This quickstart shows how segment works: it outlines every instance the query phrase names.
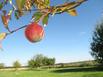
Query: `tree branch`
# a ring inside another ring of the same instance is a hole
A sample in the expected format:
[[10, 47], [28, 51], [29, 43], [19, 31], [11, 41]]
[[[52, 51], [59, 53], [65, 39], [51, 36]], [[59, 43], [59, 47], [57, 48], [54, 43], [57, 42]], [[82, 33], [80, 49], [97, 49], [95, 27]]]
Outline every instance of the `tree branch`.
[[16, 32], [21, 29], [25, 28], [27, 25], [25, 25], [21, 27], [14, 30], [9, 33], [6, 34], [9, 35], [15, 32]]
[[[68, 5], [70, 5], [70, 1], [69, 3], [65, 3], [62, 5], [57, 6], [54, 8], [59, 8], [57, 9], [63, 8], [68, 6], [68, 9], [65, 9], [61, 12], [57, 12], [54, 14], [60, 14], [67, 11], [68, 10], [74, 9], [75, 8], [81, 5], [83, 2], [87, 1], [89, 0], [79, 0], [76, 2], [74, 1], [75, 4], [72, 6], [70, 6]], [[50, 12], [51, 14], [53, 13], [51, 12]], [[73, 2], [72, 1], [72, 3], [73, 3]]]
[[[70, 2], [67, 3], [65, 3], [61, 5], [58, 5], [58, 6], [52, 6], [50, 8], [44, 8], [44, 9], [33, 9], [33, 10], [30, 10], [30, 11], [39, 11], [45, 14], [45, 13], [48, 13], [48, 14], [53, 14], [53, 10], [56, 10], [54, 8], [58, 8], [59, 10], [60, 8], [66, 7], [70, 5]], [[68, 7], [68, 9], [65, 9], [63, 11], [60, 12], [57, 12], [55, 14], [60, 14], [67, 11], [67, 10], [70, 10], [75, 8], [77, 7], [80, 5], [84, 2], [88, 0], [79, 0], [75, 2], [74, 0], [75, 4], [73, 6]], [[7, 35], [11, 34], [18, 31], [19, 30], [26, 27], [27, 25], [22, 26], [22, 27], [18, 28], [10, 32], [10, 33], [7, 33]], [[22, 10], [22, 11], [27, 11], [27, 10]], [[18, 11], [17, 9], [16, 11]], [[29, 11], [29, 10], [28, 10]]]
[[[53, 10], [55, 8], [59, 8], [57, 9], [69, 6], [70, 4], [71, 3], [75, 2], [75, 5], [74, 5], [70, 7], [68, 7], [67, 11], [68, 10], [70, 10], [77, 7], [83, 3], [84, 2], [89, 1], [87, 0], [79, 0], [77, 1], [76, 1], [65, 3], [61, 5], [56, 6], [52, 6], [49, 8], [40, 9], [36, 8], [28, 10], [22, 9], [22, 11], [40, 11], [45, 13], [49, 11], [50, 11], [51, 14], [53, 12], [49, 10]], [[18, 11], [20, 10], [16, 10], [14, 11]], [[62, 11], [65, 12], [66, 10]], [[58, 12], [57, 14], [59, 14]]]

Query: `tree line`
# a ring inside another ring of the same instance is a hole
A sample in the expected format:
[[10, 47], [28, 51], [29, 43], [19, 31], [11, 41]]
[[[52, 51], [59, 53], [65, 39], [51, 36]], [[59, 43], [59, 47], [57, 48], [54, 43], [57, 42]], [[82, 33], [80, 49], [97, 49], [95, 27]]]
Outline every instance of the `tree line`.
[[51, 58], [41, 55], [43, 54], [39, 54], [33, 57], [33, 58], [28, 61], [28, 66], [31, 68], [35, 68], [39, 67], [44, 66], [54, 65], [55, 63], [55, 58]]
[[[48, 66], [56, 64], [55, 63], [55, 58], [51, 58], [43, 55], [42, 54], [38, 54], [36, 55], [28, 61], [27, 67], [31, 69], [35, 68], [39, 68], [43, 66]], [[19, 61], [15, 61], [15, 63], [14, 61], [12, 67], [15, 68], [16, 71], [17, 69], [22, 67], [21, 63]], [[6, 68], [5, 67], [4, 63], [0, 63], [0, 69]]]

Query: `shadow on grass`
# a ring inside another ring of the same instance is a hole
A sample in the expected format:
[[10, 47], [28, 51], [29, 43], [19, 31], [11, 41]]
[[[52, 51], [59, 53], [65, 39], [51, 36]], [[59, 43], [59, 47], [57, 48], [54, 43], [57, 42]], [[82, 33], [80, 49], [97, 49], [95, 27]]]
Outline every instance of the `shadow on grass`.
[[87, 68], [81, 67], [77, 67], [79, 68], [69, 68], [59, 69], [51, 71], [52, 72], [56, 73], [60, 73], [73, 72], [92, 72], [103, 71], [103, 66], [102, 68], [96, 67], [85, 67]]
[[103, 74], [99, 74], [95, 73], [97, 74], [87, 74], [82, 77], [103, 77]]

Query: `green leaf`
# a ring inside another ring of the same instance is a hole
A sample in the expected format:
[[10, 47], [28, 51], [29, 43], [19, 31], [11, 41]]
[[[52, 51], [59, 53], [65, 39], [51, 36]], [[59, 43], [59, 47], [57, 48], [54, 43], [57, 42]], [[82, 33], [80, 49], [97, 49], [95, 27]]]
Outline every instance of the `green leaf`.
[[41, 12], [37, 12], [31, 17], [36, 19], [34, 19], [35, 22], [39, 21], [43, 14]]
[[21, 5], [21, 0], [16, 0], [16, 3], [18, 10], [21, 10], [21, 6], [20, 3]]
[[11, 15], [13, 11], [14, 10], [10, 10], [8, 14], [9, 15]]
[[49, 15], [49, 14], [48, 14], [43, 18], [42, 23], [45, 27], [48, 23]]
[[25, 3], [26, 0], [22, 0], [21, 5], [23, 7]]
[[50, 0], [43, 0], [45, 1], [45, 4], [48, 8], [50, 5]]
[[34, 13], [33, 17], [40, 15], [42, 15], [42, 13], [41, 12], [37, 12], [35, 13]]
[[19, 15], [18, 12], [15, 12], [15, 15], [16, 19], [19, 19]]
[[1, 2], [0, 5], [0, 11], [3, 7], [3, 4]]
[[16, 4], [19, 11], [21, 11], [25, 3], [25, 0], [16, 0]]
[[34, 3], [38, 9], [40, 9], [49, 8], [50, 6], [50, 0], [34, 0]]

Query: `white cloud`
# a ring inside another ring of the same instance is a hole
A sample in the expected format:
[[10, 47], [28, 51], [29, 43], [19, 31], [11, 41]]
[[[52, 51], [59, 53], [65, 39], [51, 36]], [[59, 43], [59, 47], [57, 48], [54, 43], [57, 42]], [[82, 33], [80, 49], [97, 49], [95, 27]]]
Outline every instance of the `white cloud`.
[[82, 36], [86, 34], [87, 33], [83, 31], [78, 34], [81, 36]]

